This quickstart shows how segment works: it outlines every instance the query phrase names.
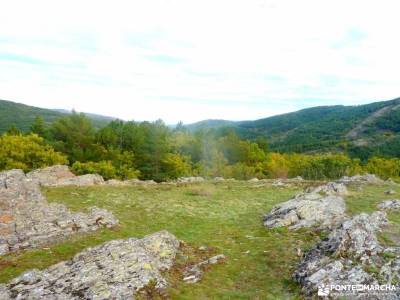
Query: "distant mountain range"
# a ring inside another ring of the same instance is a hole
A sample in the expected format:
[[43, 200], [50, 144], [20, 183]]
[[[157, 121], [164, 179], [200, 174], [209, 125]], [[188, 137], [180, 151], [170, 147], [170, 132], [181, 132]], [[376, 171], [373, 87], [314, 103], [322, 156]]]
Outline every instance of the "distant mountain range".
[[[37, 116], [41, 116], [46, 123], [50, 123], [59, 118], [66, 115], [71, 113], [71, 111], [60, 109], [47, 109], [30, 106], [23, 104], [13, 102], [4, 100], [0, 100], [0, 133], [7, 131], [13, 124], [21, 131], [29, 131], [30, 126]], [[88, 113], [84, 113], [92, 120], [94, 127], [99, 128], [106, 126], [110, 121], [116, 118]]]
[[[206, 120], [184, 126], [191, 131], [204, 130], [234, 130], [240, 137], [253, 140], [259, 137], [265, 137], [269, 142], [270, 148], [275, 151], [288, 152], [344, 151], [358, 157], [363, 158], [376, 154], [380, 155], [400, 157], [400, 97], [393, 100], [355, 106], [323, 106], [308, 108], [294, 112], [252, 121]], [[72, 112], [64, 109], [49, 109], [39, 108], [0, 99], [0, 133], [5, 131], [14, 123], [21, 131], [28, 131], [36, 116], [41, 116], [47, 123]], [[86, 113], [96, 128], [101, 128], [115, 118], [107, 116]]]
[[400, 97], [393, 100], [355, 106], [323, 106], [309, 108], [294, 112], [252, 121], [243, 121], [235, 122], [223, 120], [207, 120], [187, 125], [188, 129], [192, 131], [208, 129], [218, 130], [230, 128], [236, 131], [239, 136], [248, 139], [254, 139], [260, 136], [267, 138], [272, 150], [284, 152], [298, 152], [331, 151], [341, 150], [362, 158], [374, 154], [392, 156], [400, 156]]

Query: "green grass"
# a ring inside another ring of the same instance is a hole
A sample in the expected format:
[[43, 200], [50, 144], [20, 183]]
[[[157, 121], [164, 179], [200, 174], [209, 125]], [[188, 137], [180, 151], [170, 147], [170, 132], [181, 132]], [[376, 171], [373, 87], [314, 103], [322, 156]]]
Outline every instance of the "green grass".
[[[262, 225], [262, 216], [276, 204], [287, 200], [302, 189], [302, 187], [281, 188], [244, 182], [225, 182], [217, 184], [207, 183], [178, 186], [109, 187], [105, 186], [79, 188], [71, 187], [44, 190], [49, 201], [64, 203], [72, 210], [81, 211], [90, 206], [95, 205], [113, 211], [122, 224], [114, 230], [104, 230], [88, 235], [74, 237], [65, 242], [45, 248], [8, 255], [0, 259], [0, 282], [6, 282], [27, 269], [36, 268], [42, 269], [60, 261], [68, 259], [83, 249], [113, 239], [131, 237], [140, 237], [162, 229], [168, 230], [192, 247], [209, 246], [214, 254], [223, 253], [228, 257], [224, 263], [213, 266], [206, 273], [202, 281], [196, 284], [186, 284], [181, 281], [180, 275], [168, 276], [172, 284], [167, 293], [174, 299], [300, 299], [299, 288], [291, 279], [291, 275], [298, 261], [295, 248], [309, 249], [319, 238], [318, 234], [308, 230], [290, 232], [285, 229], [267, 230]], [[377, 203], [391, 197], [384, 194], [385, 187], [366, 187], [362, 192], [353, 190], [347, 198], [349, 214], [374, 211]], [[399, 223], [399, 214], [392, 214], [390, 219]]]

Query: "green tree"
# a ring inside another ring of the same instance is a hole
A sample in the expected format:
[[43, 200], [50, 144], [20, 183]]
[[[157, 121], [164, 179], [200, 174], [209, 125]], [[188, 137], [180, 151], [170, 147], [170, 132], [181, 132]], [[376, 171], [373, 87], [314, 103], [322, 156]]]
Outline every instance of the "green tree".
[[30, 128], [31, 132], [43, 137], [45, 137], [46, 129], [45, 123], [43, 118], [41, 116], [37, 116], [34, 121], [31, 125]]
[[104, 149], [95, 143], [95, 132], [90, 119], [87, 118], [84, 114], [73, 112], [72, 114], [56, 120], [52, 125], [50, 129], [51, 135], [55, 149], [68, 155], [69, 160], [72, 162], [79, 161], [83, 162], [93, 160], [101, 160], [102, 156], [104, 153]]
[[20, 135], [22, 134], [20, 130], [17, 128], [15, 124], [12, 124], [8, 129], [6, 133], [9, 135]]

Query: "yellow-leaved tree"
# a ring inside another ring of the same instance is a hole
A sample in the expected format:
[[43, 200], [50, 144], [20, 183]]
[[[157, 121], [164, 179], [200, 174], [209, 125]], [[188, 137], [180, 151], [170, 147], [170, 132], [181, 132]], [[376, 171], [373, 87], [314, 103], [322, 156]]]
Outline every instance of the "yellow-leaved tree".
[[0, 170], [17, 169], [22, 169], [25, 171], [29, 171], [35, 169], [58, 164], [67, 164], [68, 162], [67, 158], [62, 154], [55, 151], [51, 146], [46, 144], [42, 138], [35, 134], [23, 135], [19, 134], [15, 135], [6, 134], [1, 136], [0, 137]]

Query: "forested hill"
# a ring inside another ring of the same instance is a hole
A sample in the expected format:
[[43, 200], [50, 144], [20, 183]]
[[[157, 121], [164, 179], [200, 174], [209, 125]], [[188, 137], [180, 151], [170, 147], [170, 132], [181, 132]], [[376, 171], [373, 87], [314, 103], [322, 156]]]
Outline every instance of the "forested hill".
[[253, 139], [262, 136], [267, 138], [271, 149], [286, 152], [302, 152], [344, 150], [362, 158], [374, 154], [394, 156], [400, 156], [400, 98], [397, 99], [356, 106], [322, 106], [305, 109], [295, 112], [252, 121], [231, 122], [214, 120], [187, 125], [189, 129], [193, 130], [213, 128], [219, 130], [229, 127], [234, 129], [242, 138]]
[[[56, 119], [70, 113], [69, 111], [65, 110], [60, 111], [35, 107], [13, 102], [4, 100], [0, 100], [0, 134], [6, 131], [11, 127], [9, 126], [15, 125], [19, 130], [24, 131], [28, 131], [35, 118], [38, 116], [42, 117], [46, 123], [51, 123]], [[96, 115], [88, 114], [88, 117], [92, 120], [94, 127], [99, 128], [104, 127], [113, 118]]]

